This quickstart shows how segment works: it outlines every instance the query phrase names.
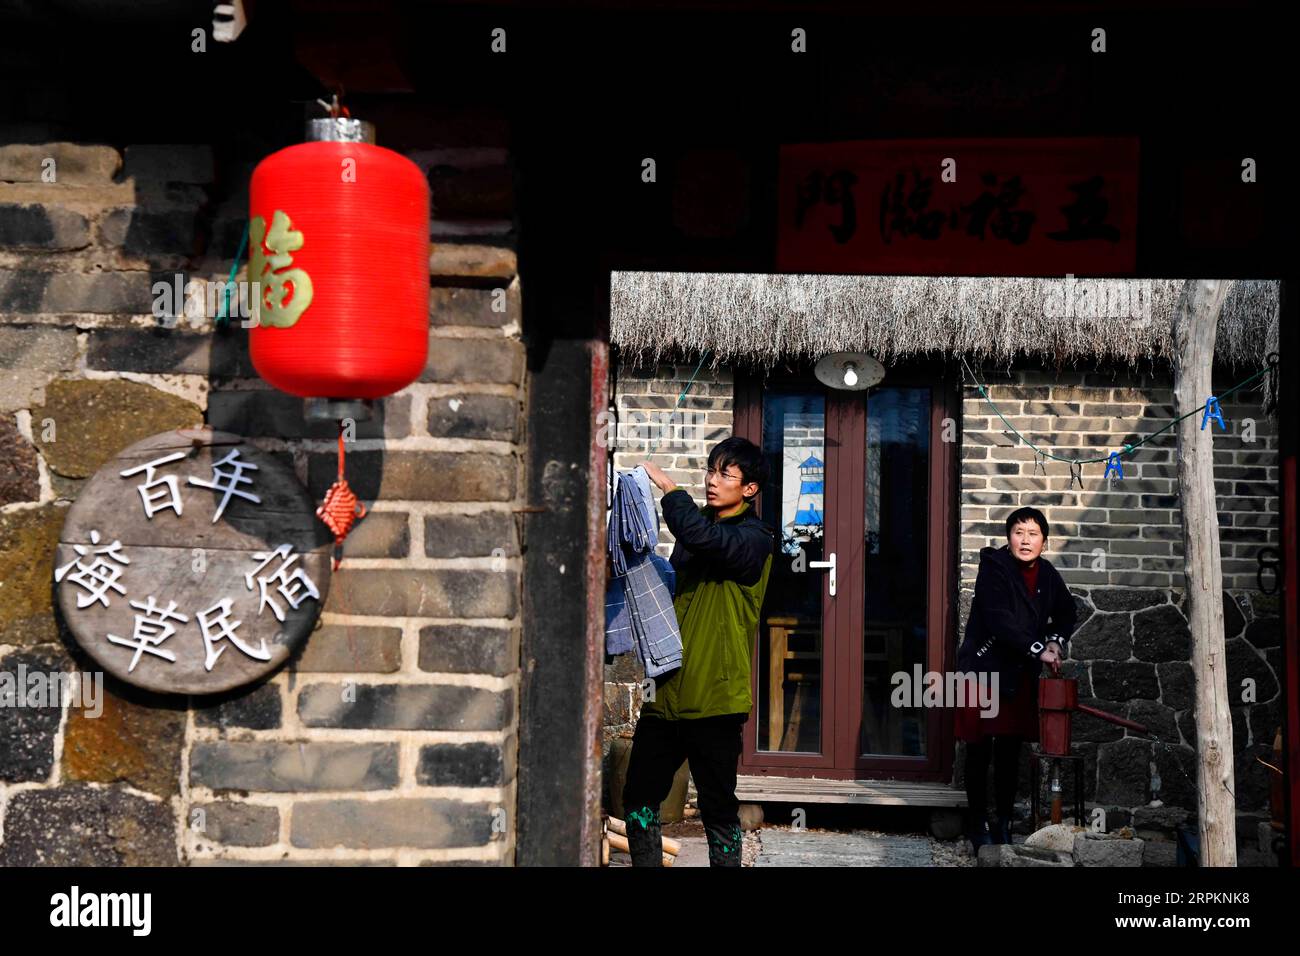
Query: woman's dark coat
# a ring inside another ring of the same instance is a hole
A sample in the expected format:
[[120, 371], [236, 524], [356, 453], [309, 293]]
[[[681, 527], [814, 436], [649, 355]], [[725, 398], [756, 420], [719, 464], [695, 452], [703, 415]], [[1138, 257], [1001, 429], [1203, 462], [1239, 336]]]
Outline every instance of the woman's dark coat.
[[1038, 657], [1051, 639], [1060, 643], [1063, 658], [1077, 618], [1074, 599], [1056, 569], [1040, 555], [1038, 560], [1037, 595], [1029, 595], [1017, 560], [1005, 545], [1000, 548], [982, 548], [974, 596], [964, 638], [958, 653], [958, 669], [963, 672], [999, 673], [998, 684], [1002, 694], [1014, 696], [1024, 668], [1030, 667], [1036, 675], [1042, 665]]

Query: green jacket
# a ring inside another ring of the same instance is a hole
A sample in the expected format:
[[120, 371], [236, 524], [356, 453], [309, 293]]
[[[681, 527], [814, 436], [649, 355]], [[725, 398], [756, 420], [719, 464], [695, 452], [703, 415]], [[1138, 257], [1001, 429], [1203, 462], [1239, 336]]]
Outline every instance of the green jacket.
[[677, 541], [669, 561], [676, 571], [674, 606], [681, 630], [683, 666], [658, 680], [653, 701], [645, 703], [641, 714], [677, 720], [751, 712], [751, 675], [753, 647], [775, 547], [774, 531], [757, 517], [747, 502], [737, 514], [715, 521], [712, 508], [697, 507], [687, 492], [679, 488], [664, 496], [660, 502], [665, 522]]

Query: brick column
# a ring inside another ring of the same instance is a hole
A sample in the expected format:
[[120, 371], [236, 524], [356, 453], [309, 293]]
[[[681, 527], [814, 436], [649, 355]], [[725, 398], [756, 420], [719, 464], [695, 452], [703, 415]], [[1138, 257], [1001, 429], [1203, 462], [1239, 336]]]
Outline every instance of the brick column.
[[[515, 253], [502, 246], [440, 243], [433, 249], [430, 360], [420, 380], [385, 402], [348, 447], [348, 478], [371, 511], [349, 538], [319, 626], [291, 664], [264, 683], [211, 699], [153, 695], [106, 679], [102, 717], [61, 705], [0, 710], [0, 865], [61, 864], [508, 864], [513, 862], [520, 608], [521, 406], [526, 388]], [[154, 280], [227, 278], [242, 227], [247, 161], [217, 179], [207, 146], [78, 146], [54, 143], [0, 148], [0, 434], [7, 450], [0, 472], [0, 670], [84, 671], [91, 662], [68, 656], [50, 600], [54, 547], [67, 505], [97, 468], [124, 446], [159, 431], [203, 421], [238, 433], [290, 463], [318, 500], [335, 477], [335, 432], [304, 421], [301, 401], [270, 389], [254, 374], [238, 321], [222, 332], [193, 304], [172, 328], [160, 328], [153, 314]]]

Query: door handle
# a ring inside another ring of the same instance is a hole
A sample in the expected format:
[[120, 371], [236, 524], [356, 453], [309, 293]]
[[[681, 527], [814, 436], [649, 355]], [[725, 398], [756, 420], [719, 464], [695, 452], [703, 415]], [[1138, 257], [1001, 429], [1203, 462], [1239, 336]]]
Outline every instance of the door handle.
[[836, 569], [837, 565], [835, 552], [829, 553], [829, 560], [823, 561], [810, 561], [807, 567], [814, 568], [829, 568], [829, 595], [833, 597], [836, 595]]

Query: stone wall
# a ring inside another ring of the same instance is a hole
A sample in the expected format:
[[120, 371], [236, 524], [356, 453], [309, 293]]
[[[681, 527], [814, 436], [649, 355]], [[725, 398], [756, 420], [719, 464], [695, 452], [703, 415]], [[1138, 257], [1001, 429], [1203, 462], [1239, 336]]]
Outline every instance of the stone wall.
[[[1082, 489], [1069, 490], [1070, 466], [1050, 460], [1038, 471], [1034, 452], [1017, 441], [971, 385], [965, 389], [962, 418], [952, 433], [961, 443], [959, 594], [958, 643], [964, 630], [981, 546], [1005, 544], [1005, 516], [1023, 504], [1043, 509], [1052, 530], [1047, 555], [1074, 591], [1079, 617], [1067, 672], [1079, 678], [1084, 702], [1148, 725], [1160, 739], [1157, 745], [1095, 718], [1077, 717], [1074, 738], [1085, 757], [1085, 799], [1104, 810], [1109, 829], [1133, 824], [1143, 834], [1169, 838], [1175, 826], [1195, 817], [1193, 684], [1182, 572], [1181, 532], [1173, 430], [1165, 433], [1124, 461], [1124, 479], [1111, 483], [1100, 464], [1085, 466]], [[1280, 542], [1277, 424], [1262, 413], [1256, 392], [1241, 392], [1223, 404], [1228, 433], [1216, 433], [1214, 454], [1222, 549], [1229, 688], [1239, 699], [1246, 677], [1254, 681], [1255, 699], [1232, 706], [1242, 862], [1268, 862], [1257, 848], [1257, 826], [1267, 813], [1268, 775], [1256, 758], [1269, 759], [1281, 711], [1281, 627], [1278, 598], [1260, 592], [1256, 579], [1258, 550]], [[1153, 371], [1071, 370], [1057, 372], [1028, 368], [988, 373], [989, 395], [1010, 422], [1034, 442], [1062, 456], [1097, 457], [1163, 427], [1173, 416], [1170, 376]], [[618, 398], [621, 426], [616, 467], [631, 468], [645, 456], [623, 445], [646, 437], [647, 424], [669, 410], [695, 367], [693, 363], [646, 370], [619, 369]], [[702, 464], [712, 444], [729, 434], [731, 373], [725, 369], [701, 375], [684, 406], [707, 416], [707, 427], [682, 437], [699, 444], [660, 448], [653, 458], [701, 500]], [[641, 669], [634, 655], [623, 655], [607, 667], [605, 742], [631, 737], [639, 710]], [[1216, 371], [1215, 386], [1220, 392], [1255, 372]], [[1021, 797], [1031, 792], [1027, 757], [1022, 767]], [[664, 530], [659, 551], [667, 554], [672, 537]], [[961, 785], [961, 759], [957, 760], [956, 784]], [[1253, 436], [1242, 427], [1253, 418]]]
[[[269, 680], [214, 699], [150, 695], [106, 677], [104, 712], [94, 719], [73, 705], [0, 709], [0, 864], [160, 865], [225, 863], [510, 864], [513, 860], [520, 614], [520, 547], [516, 510], [522, 506], [524, 355], [508, 189], [496, 189], [497, 206], [456, 209], [457, 157], [494, 182], [510, 183], [502, 140], [449, 149], [446, 126], [438, 143], [417, 139], [431, 124], [410, 115], [401, 149], [430, 171], [439, 208], [432, 233], [463, 240], [432, 246], [431, 340], [427, 367], [418, 382], [383, 402], [376, 420], [360, 424], [347, 456], [349, 483], [372, 510], [349, 537], [320, 622], [301, 653]], [[52, 608], [53, 556], [66, 508], [96, 469], [126, 445], [157, 432], [202, 421], [240, 434], [289, 463], [317, 501], [336, 476], [335, 430], [305, 422], [301, 401], [270, 389], [254, 374], [239, 323], [220, 331], [201, 309], [162, 329], [151, 314], [153, 280], [226, 278], [246, 219], [246, 176], [260, 153], [218, 161], [209, 146], [35, 144], [0, 146], [0, 567], [0, 670], [92, 670]]]

